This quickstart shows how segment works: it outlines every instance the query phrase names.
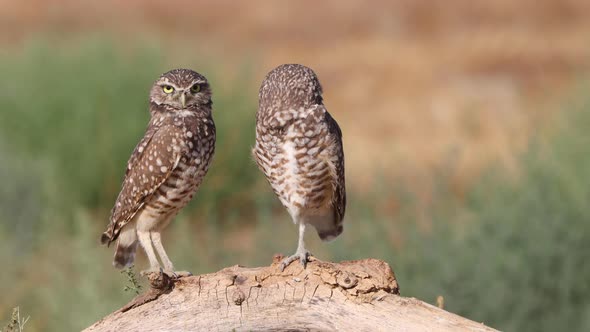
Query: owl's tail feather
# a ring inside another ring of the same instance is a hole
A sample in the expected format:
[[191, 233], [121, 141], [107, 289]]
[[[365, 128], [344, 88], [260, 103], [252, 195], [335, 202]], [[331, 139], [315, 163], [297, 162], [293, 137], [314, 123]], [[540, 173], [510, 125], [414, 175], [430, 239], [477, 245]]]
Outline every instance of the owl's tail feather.
[[113, 263], [113, 266], [119, 269], [131, 266], [133, 264], [138, 243], [137, 232], [136, 234], [135, 223], [129, 224], [124, 227], [119, 235], [116, 246]]
[[337, 237], [343, 232], [343, 226], [341, 221], [336, 221], [333, 213], [329, 213], [322, 216], [306, 216], [303, 221], [314, 226], [321, 240], [327, 242], [334, 240]]
[[324, 230], [317, 229], [318, 233], [319, 236], [322, 241], [328, 242], [333, 240], [340, 235], [343, 231], [343, 226], [340, 224], [328, 229], [322, 229]]
[[108, 231], [105, 231], [101, 236], [100, 240], [101, 244], [109, 246], [108, 245], [110, 244], [112, 236], [110, 235]]
[[106, 231], [102, 233], [100, 240], [101, 244], [104, 245], [110, 246], [111, 243], [116, 240], [118, 235], [116, 232], [116, 223], [112, 222], [110, 222], [108, 226]]
[[117, 244], [113, 261], [113, 265], [115, 268], [122, 269], [128, 267], [132, 265], [134, 261], [138, 242], [136, 241], [132, 244], [128, 246], [121, 245], [120, 239]]

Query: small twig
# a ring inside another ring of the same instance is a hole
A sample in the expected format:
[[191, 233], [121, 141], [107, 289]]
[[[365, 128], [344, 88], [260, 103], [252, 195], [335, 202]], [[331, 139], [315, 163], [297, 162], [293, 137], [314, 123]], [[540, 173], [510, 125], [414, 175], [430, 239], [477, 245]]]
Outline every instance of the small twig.
[[131, 284], [124, 287], [124, 291], [133, 291], [138, 295], [139, 295], [142, 287], [139, 282], [136, 275], [135, 271], [133, 270], [134, 266], [133, 265], [121, 271], [121, 273], [126, 275], [127, 278], [127, 282]]
[[24, 329], [25, 324], [27, 323], [30, 317], [30, 316], [25, 317], [27, 318], [21, 319], [20, 316], [20, 311], [19, 307], [14, 307], [13, 310], [9, 323], [5, 326], [3, 330], [0, 330], [0, 332], [2, 331], [7, 332], [13, 332], [15, 331], [22, 332]]
[[171, 279], [167, 274], [160, 272], [161, 273], [154, 272], [147, 274], [148, 281], [150, 285], [150, 289], [145, 293], [137, 296], [130, 302], [118, 311], [121, 312], [125, 312], [131, 309], [142, 305], [149, 302], [156, 300], [160, 295], [171, 292], [174, 287], [174, 283], [176, 279]]

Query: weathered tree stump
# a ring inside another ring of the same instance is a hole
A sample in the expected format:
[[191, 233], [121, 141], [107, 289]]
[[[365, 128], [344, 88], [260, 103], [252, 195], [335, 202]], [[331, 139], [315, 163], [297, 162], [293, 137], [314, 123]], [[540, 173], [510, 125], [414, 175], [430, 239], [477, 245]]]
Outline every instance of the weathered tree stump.
[[413, 298], [399, 297], [399, 288], [394, 274], [387, 263], [374, 259], [331, 263], [313, 259], [304, 270], [299, 263], [293, 263], [282, 272], [278, 269], [281, 256], [275, 256], [273, 264], [269, 267], [247, 268], [237, 266], [229, 267], [215, 273], [172, 280], [164, 276], [150, 275], [152, 289], [136, 298], [127, 305], [90, 326], [87, 331], [318, 331], [496, 331], [484, 325], [453, 314]]

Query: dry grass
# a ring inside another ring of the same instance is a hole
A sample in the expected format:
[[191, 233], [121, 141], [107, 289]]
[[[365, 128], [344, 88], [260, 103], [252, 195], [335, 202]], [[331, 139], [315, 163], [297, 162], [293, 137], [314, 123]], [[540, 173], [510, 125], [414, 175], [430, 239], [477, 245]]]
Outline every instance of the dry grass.
[[379, 174], [424, 179], [436, 168], [452, 164], [459, 190], [489, 162], [498, 161], [511, 166], [513, 152], [524, 147], [530, 135], [550, 121], [547, 104], [555, 100], [583, 73], [590, 69], [590, 3], [584, 0], [522, 1], [501, 0], [476, 2], [467, 0], [445, 1], [311, 1], [283, 2], [255, 0], [246, 2], [228, 1], [192, 1], [176, 0], [146, 3], [142, 1], [86, 1], [70, 0], [55, 2], [37, 1], [0, 3], [0, 40], [18, 46], [31, 37], [40, 34], [53, 36], [56, 41], [76, 39], [95, 33], [114, 35], [124, 43], [143, 38], [150, 38], [171, 49], [169, 62], [173, 65], [183, 58], [213, 56], [221, 62], [229, 77], [240, 63], [254, 58], [255, 74], [247, 84], [253, 92], [266, 71], [282, 62], [303, 62], [317, 70], [325, 87], [327, 104], [341, 123], [345, 133], [349, 178], [357, 184], [368, 184]]

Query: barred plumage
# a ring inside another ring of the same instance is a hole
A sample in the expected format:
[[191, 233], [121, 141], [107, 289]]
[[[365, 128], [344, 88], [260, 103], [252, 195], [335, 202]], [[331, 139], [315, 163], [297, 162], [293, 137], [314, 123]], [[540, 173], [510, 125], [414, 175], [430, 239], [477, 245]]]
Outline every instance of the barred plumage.
[[151, 118], [145, 134], [130, 157], [121, 191], [111, 212], [110, 222], [100, 241], [107, 245], [116, 240], [118, 241], [113, 264], [119, 268], [132, 265], [138, 241], [145, 250], [150, 262], [150, 271], [159, 271], [160, 265], [155, 255], [154, 248], [158, 254], [167, 273], [174, 273], [173, 265], [161, 245], [160, 232], [189, 201], [201, 183], [209, 167], [214, 151], [216, 133], [211, 113], [211, 92], [205, 77], [191, 70], [177, 69], [164, 74], [155, 82], [150, 94], [150, 108]]
[[322, 240], [332, 240], [343, 232], [342, 223], [345, 211], [346, 201], [344, 166], [344, 156], [342, 144], [342, 133], [337, 123], [327, 111], [323, 104], [322, 89], [318, 79], [312, 70], [302, 65], [291, 64], [278, 66], [268, 74], [262, 84], [259, 95], [259, 107], [256, 120], [256, 143], [252, 153], [260, 169], [266, 176], [272, 188], [293, 219], [300, 226], [299, 243], [296, 254], [283, 261], [282, 269], [298, 258], [305, 265], [309, 253], [304, 249], [303, 234], [307, 224], [314, 226]]

